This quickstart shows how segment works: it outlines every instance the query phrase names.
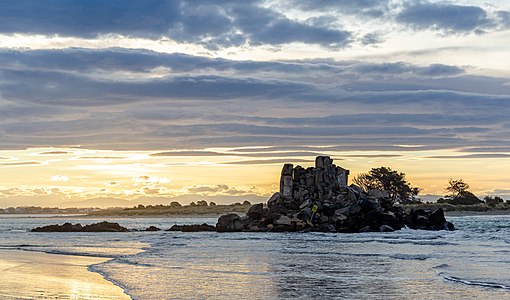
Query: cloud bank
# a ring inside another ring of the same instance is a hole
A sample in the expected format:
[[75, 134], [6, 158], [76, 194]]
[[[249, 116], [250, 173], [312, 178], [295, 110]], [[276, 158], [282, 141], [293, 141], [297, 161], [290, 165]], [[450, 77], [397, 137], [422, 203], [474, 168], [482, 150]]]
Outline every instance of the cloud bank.
[[[201, 153], [199, 149], [209, 147], [254, 146], [282, 145], [286, 146], [313, 145], [322, 146], [341, 145], [354, 148], [377, 147], [382, 150], [395, 145], [414, 144], [433, 149], [464, 147], [489, 147], [504, 146], [508, 141], [507, 117], [509, 112], [510, 89], [505, 78], [475, 76], [467, 74], [462, 66], [432, 64], [425, 67], [402, 62], [390, 63], [372, 63], [353, 61], [237, 61], [180, 54], [167, 54], [135, 49], [108, 49], [96, 50], [75, 48], [62, 50], [5, 50], [0, 53], [0, 85], [3, 101], [0, 107], [1, 127], [4, 134], [0, 147], [5, 149], [52, 145], [126, 150], [169, 149], [198, 149], [192, 151], [170, 152], [165, 155], [201, 156], [218, 153]], [[485, 82], [478, 86], [472, 82]]]

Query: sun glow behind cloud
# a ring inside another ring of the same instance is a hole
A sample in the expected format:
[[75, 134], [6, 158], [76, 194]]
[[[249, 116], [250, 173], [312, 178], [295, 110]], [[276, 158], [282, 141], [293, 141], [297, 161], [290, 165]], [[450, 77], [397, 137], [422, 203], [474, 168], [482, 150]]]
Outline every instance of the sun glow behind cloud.
[[[276, 152], [260, 152], [268, 148], [255, 147], [253, 152], [239, 156], [235, 148], [203, 149], [212, 153], [219, 151], [225, 155], [193, 156], [150, 156], [161, 152], [100, 151], [101, 155], [115, 157], [131, 157], [122, 159], [106, 160], [89, 164], [76, 165], [76, 160], [83, 161], [83, 152], [76, 149], [61, 148], [44, 149], [46, 153], [77, 153], [51, 163], [35, 172], [32, 166], [6, 169], [2, 170], [4, 187], [0, 192], [5, 199], [21, 199], [35, 195], [52, 197], [56, 200], [76, 201], [98, 197], [115, 197], [131, 199], [140, 199], [140, 197], [166, 197], [170, 199], [182, 195], [193, 194], [205, 196], [256, 195], [267, 197], [278, 188], [277, 183], [282, 161], [299, 164], [305, 167], [313, 165], [314, 156], [288, 151], [278, 151], [276, 156], [272, 157]], [[474, 182], [473, 189], [480, 193], [491, 193], [496, 185], [504, 186], [506, 179], [499, 174], [504, 174], [509, 157], [491, 158], [496, 163], [487, 165], [486, 161], [474, 160], [462, 157], [462, 153], [450, 150], [400, 151], [326, 151], [320, 153], [331, 155], [337, 164], [351, 170], [352, 176], [376, 166], [388, 166], [406, 172], [411, 182], [422, 188], [424, 194], [443, 194], [445, 185], [449, 177], [461, 177], [470, 182]], [[28, 149], [23, 151], [2, 151], [1, 155], [19, 155], [18, 160], [43, 152], [39, 149]], [[25, 178], [31, 174], [43, 176], [56, 170], [66, 170], [68, 175], [54, 175], [42, 178], [27, 186]], [[267, 164], [259, 162], [261, 154], [267, 154]], [[16, 191], [8, 186], [24, 186]], [[446, 156], [460, 157], [457, 159], [442, 159]], [[288, 157], [280, 161], [278, 157]], [[249, 162], [257, 161], [256, 165]], [[44, 188], [51, 185], [51, 189]], [[63, 154], [51, 154], [57, 156]]]

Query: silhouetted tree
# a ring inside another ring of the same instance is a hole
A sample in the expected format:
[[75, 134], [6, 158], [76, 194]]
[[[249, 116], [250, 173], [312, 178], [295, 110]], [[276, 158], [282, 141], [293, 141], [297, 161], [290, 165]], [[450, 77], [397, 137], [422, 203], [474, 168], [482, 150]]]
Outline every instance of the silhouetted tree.
[[502, 198], [497, 196], [493, 197], [489, 196], [485, 196], [487, 197], [484, 197], [484, 200], [489, 206], [493, 207], [500, 203], [504, 203], [504, 200]]
[[469, 189], [469, 185], [466, 183], [461, 179], [457, 180], [449, 179], [449, 186], [445, 189], [451, 193], [451, 198], [455, 200], [457, 198]]
[[207, 202], [204, 200], [200, 200], [196, 202], [197, 206], [208, 206]]
[[168, 205], [173, 208], [174, 207], [180, 207], [182, 206], [179, 202], [173, 201]]
[[353, 179], [353, 182], [361, 187], [366, 192], [368, 192], [372, 189], [384, 190], [388, 192], [392, 202], [408, 203], [414, 201], [419, 193], [420, 189], [416, 187], [412, 187], [410, 183], [405, 178], [405, 173], [399, 172], [387, 167], [381, 167], [379, 168], [374, 168], [368, 173], [364, 173], [360, 174]]
[[482, 203], [482, 201], [472, 193], [468, 191], [469, 185], [461, 179], [457, 180], [449, 179], [448, 188], [447, 186], [446, 190], [451, 193], [445, 197], [438, 200], [439, 203], [449, 203], [455, 205], [471, 205], [475, 204]]
[[367, 193], [372, 189], [376, 189], [377, 188], [377, 184], [375, 183], [375, 179], [367, 173], [361, 173], [356, 176], [353, 179], [354, 184], [355, 184], [361, 188]]

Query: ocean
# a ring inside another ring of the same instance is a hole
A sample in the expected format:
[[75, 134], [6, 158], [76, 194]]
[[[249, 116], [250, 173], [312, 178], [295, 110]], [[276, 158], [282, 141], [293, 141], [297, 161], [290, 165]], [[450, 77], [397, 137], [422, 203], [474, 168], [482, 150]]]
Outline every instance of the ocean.
[[[390, 233], [362, 233], [352, 234], [330, 233], [224, 233], [206, 232], [192, 233], [170, 232], [88, 233], [30, 233], [30, 229], [38, 226], [68, 222], [86, 224], [107, 220], [135, 229], [144, 229], [152, 224], [166, 230], [174, 224], [216, 223], [217, 218], [99, 218], [2, 215], [0, 219], [0, 249], [107, 258], [104, 262], [88, 265], [88, 270], [99, 274], [122, 289], [133, 299], [510, 299], [510, 216], [465, 216], [447, 217], [459, 229], [452, 232], [419, 231], [407, 229]], [[18, 290], [19, 298], [24, 298], [24, 290]]]

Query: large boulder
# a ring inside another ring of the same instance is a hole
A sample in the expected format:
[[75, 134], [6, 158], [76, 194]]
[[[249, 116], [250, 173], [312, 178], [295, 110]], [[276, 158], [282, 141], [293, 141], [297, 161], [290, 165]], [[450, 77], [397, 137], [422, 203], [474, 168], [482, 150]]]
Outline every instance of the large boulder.
[[89, 225], [85, 225], [82, 229], [83, 232], [127, 232], [130, 230], [126, 228], [117, 223], [107, 222], [108, 221], [103, 221], [103, 222], [91, 224]]
[[224, 215], [219, 218], [217, 223], [216, 226], [216, 231], [221, 232], [231, 232], [242, 231], [244, 227], [240, 216], [234, 213]]
[[456, 230], [453, 224], [445, 219], [443, 208], [439, 208], [435, 211], [420, 209], [412, 209], [406, 217], [406, 224], [409, 228], [413, 229], [432, 230]]
[[265, 216], [265, 213], [264, 208], [262, 203], [258, 204], [256, 204], [250, 207], [250, 208], [247, 213], [247, 216], [251, 219], [260, 219]]
[[58, 224], [54, 225], [50, 225], [39, 227], [30, 230], [33, 232], [78, 232], [82, 230], [82, 225], [78, 223], [79, 224], [72, 224], [68, 222], [62, 225], [58, 225]]

